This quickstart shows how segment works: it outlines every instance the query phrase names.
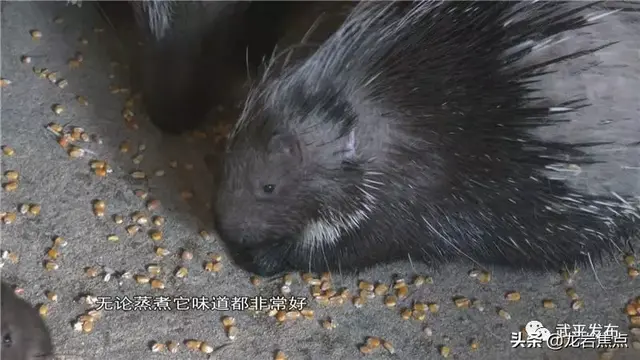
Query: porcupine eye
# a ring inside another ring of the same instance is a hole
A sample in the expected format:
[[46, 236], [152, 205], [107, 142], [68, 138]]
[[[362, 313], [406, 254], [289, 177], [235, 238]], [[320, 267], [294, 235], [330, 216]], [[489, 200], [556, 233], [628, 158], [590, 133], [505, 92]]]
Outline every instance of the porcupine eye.
[[2, 340], [2, 343], [4, 347], [11, 347], [12, 343], [12, 339], [10, 334], [5, 334]]
[[271, 184], [266, 184], [268, 185], [264, 185], [263, 190], [265, 193], [269, 194], [273, 192], [275, 188], [275, 185]]

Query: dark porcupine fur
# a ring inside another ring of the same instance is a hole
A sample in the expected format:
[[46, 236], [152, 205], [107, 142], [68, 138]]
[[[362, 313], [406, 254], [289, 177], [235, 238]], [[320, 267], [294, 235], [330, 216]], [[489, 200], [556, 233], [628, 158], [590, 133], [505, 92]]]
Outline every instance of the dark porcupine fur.
[[251, 272], [266, 276], [297, 269], [312, 272], [361, 269], [385, 262], [411, 258], [436, 263], [460, 258], [483, 264], [542, 270], [598, 260], [602, 255], [620, 250], [637, 228], [638, 211], [628, 202], [615, 196], [605, 197], [574, 190], [564, 181], [545, 175], [548, 167], [574, 157], [569, 164], [588, 165], [594, 161], [583, 150], [600, 143], [575, 144], [537, 139], [531, 132], [543, 126], [556, 126], [568, 115], [590, 104], [572, 99], [560, 104], [534, 96], [538, 78], [554, 65], [594, 53], [610, 44], [535, 62], [530, 55], [540, 47], [551, 46], [558, 35], [597, 23], [599, 16], [588, 12], [589, 5], [557, 2], [473, 2], [435, 1], [415, 3], [361, 2], [342, 27], [310, 57], [280, 68], [276, 56], [259, 83], [254, 86], [228, 143], [214, 197], [214, 213], [218, 232], [239, 265]]
[[43, 360], [53, 359], [53, 345], [48, 328], [36, 309], [30, 304], [17, 296], [8, 284], [1, 282], [0, 305], [0, 324], [2, 336], [2, 346], [0, 353], [2, 359], [21, 360], [34, 360], [38, 359]]
[[221, 108], [231, 110], [241, 104], [246, 95], [247, 74], [254, 75], [264, 56], [270, 53], [280, 35], [279, 23], [296, 6], [301, 6], [296, 2], [199, 1], [177, 1], [154, 0], [130, 2], [138, 25], [147, 39], [140, 58], [141, 88], [146, 109], [152, 122], [162, 130], [171, 133], [179, 133], [196, 128], [205, 120], [216, 115]]

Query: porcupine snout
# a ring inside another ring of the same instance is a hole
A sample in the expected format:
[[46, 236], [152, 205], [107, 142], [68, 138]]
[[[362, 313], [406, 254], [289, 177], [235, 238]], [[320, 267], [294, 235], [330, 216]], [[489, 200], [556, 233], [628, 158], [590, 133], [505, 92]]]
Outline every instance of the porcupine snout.
[[259, 234], [267, 232], [267, 224], [263, 224], [249, 223], [242, 214], [226, 214], [224, 215], [218, 215], [215, 219], [217, 231], [233, 260], [237, 265], [247, 271], [263, 276], [269, 276], [283, 271], [287, 266], [282, 260], [282, 248], [279, 242], [265, 240]]
[[[270, 276], [284, 271], [289, 268], [289, 264], [284, 260], [283, 253], [288, 248], [286, 239], [277, 236], [273, 224], [271, 224], [256, 212], [265, 211], [264, 209], [248, 209], [244, 207], [227, 206], [214, 212], [215, 227], [233, 260], [237, 265], [245, 270], [260, 276]], [[239, 209], [243, 210], [237, 212], [229, 209]], [[226, 202], [234, 202], [233, 197]]]

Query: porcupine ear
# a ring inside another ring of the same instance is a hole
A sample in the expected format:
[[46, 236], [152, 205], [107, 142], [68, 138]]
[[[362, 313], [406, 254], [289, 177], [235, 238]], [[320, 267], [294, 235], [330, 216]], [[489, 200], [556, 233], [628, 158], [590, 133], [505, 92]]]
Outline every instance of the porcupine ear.
[[284, 133], [277, 131], [275, 131], [269, 144], [269, 151], [277, 153], [284, 154], [292, 158], [298, 162], [302, 162], [302, 151], [300, 142], [299, 138], [295, 135], [290, 133]]
[[354, 161], [356, 157], [356, 145], [355, 128], [351, 128], [349, 132], [345, 138], [346, 140], [343, 146], [343, 155], [345, 161]]

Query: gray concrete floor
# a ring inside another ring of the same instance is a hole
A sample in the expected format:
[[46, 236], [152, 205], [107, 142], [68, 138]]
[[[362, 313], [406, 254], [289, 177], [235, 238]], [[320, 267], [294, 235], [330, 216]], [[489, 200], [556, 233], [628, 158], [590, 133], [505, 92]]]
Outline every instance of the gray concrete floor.
[[[206, 216], [208, 173], [202, 160], [202, 152], [211, 147], [211, 135], [206, 139], [164, 136], [141, 116], [138, 130], [128, 129], [120, 113], [129, 94], [111, 94], [110, 85], [127, 86], [126, 68], [111, 65], [114, 51], [118, 45], [111, 30], [93, 6], [73, 7], [63, 3], [2, 2], [2, 77], [13, 82], [2, 90], [2, 144], [15, 148], [15, 156], [2, 156], [2, 171], [15, 170], [21, 174], [18, 190], [2, 193], [1, 211], [15, 211], [21, 203], [39, 203], [42, 209], [40, 215], [19, 215], [14, 224], [2, 225], [2, 249], [18, 253], [19, 262], [6, 261], [2, 271], [3, 279], [24, 289], [24, 298], [35, 304], [48, 303], [50, 308], [47, 318], [55, 343], [57, 356], [62, 359], [203, 359], [206, 355], [187, 351], [182, 344], [178, 355], [152, 354], [148, 343], [200, 339], [216, 347], [227, 344], [211, 356], [220, 359], [270, 359], [279, 348], [291, 359], [359, 359], [358, 345], [368, 336], [378, 336], [395, 344], [395, 356], [378, 349], [369, 359], [438, 359], [440, 345], [449, 346], [453, 359], [596, 359], [600, 351], [571, 349], [554, 352], [550, 350], [511, 348], [510, 335], [535, 318], [551, 329], [558, 323], [617, 325], [628, 334], [629, 321], [622, 311], [627, 301], [640, 294], [639, 279], [631, 281], [620, 258], [595, 268], [602, 287], [590, 268], [581, 268], [572, 285], [584, 301], [584, 309], [573, 311], [560, 274], [506, 273], [496, 269], [489, 284], [481, 284], [467, 275], [470, 268], [455, 263], [435, 270], [420, 264], [402, 263], [378, 267], [354, 277], [334, 275], [334, 284], [356, 290], [357, 280], [389, 282], [393, 273], [409, 279], [418, 273], [433, 277], [433, 284], [411, 289], [409, 297], [393, 309], [386, 309], [381, 298], [370, 300], [360, 309], [348, 303], [341, 306], [323, 306], [311, 301], [309, 306], [315, 310], [315, 320], [298, 319], [278, 326], [274, 318], [253, 315], [246, 311], [123, 311], [105, 311], [90, 334], [73, 331], [72, 322], [88, 308], [74, 299], [85, 293], [107, 297], [144, 295], [159, 296], [273, 296], [278, 284], [251, 285], [249, 275], [230, 264], [219, 242], [203, 239], [198, 231], [211, 228]], [[105, 266], [117, 271], [144, 273], [147, 263], [161, 263], [166, 289], [157, 291], [129, 280], [87, 278], [83, 269], [90, 266]], [[103, 140], [81, 145], [90, 152], [80, 159], [71, 159], [44, 127], [51, 122], [81, 127]], [[164, 216], [163, 239], [155, 244], [144, 231], [129, 237], [124, 229], [134, 211]], [[403, 320], [398, 312], [413, 301], [435, 302], [441, 306], [438, 314], [428, 314], [425, 321]], [[68, 245], [61, 249], [58, 271], [45, 271], [42, 264], [55, 236], [66, 238]], [[70, 84], [62, 89], [34, 74], [33, 66], [57, 71]], [[456, 309], [451, 298], [458, 295], [483, 300], [485, 311]], [[214, 275], [201, 269], [210, 251], [222, 254], [223, 271]], [[180, 263], [180, 248], [194, 252], [194, 259], [183, 264], [191, 270], [185, 279], [177, 279], [172, 272]], [[234, 341], [227, 340], [220, 318], [226, 315], [235, 316], [240, 333]], [[108, 161], [114, 171], [105, 177], [95, 176], [88, 165], [91, 159]], [[135, 189], [144, 189], [163, 205], [152, 213], [145, 209], [145, 202], [134, 194]], [[640, 351], [628, 349], [616, 351], [614, 359], [640, 359]], [[106, 201], [106, 215], [100, 219], [92, 213], [92, 200]], [[85, 57], [80, 67], [72, 70], [66, 63], [79, 50]], [[504, 293], [513, 290], [521, 291], [521, 301], [507, 304]], [[334, 330], [324, 330], [318, 322], [330, 316], [338, 324]], [[292, 287], [294, 294], [307, 297], [308, 291], [297, 278]], [[159, 260], [153, 252], [157, 244], [168, 249], [173, 254]], [[143, 161], [137, 166], [132, 160], [141, 144], [146, 145]], [[136, 169], [150, 174], [147, 180], [134, 180], [129, 174]], [[541, 301], [548, 298], [558, 304], [556, 309], [543, 309]], [[510, 321], [497, 316], [497, 306], [511, 313]], [[46, 299], [45, 291], [55, 291], [60, 297], [55, 303]], [[131, 151], [122, 154], [118, 148], [123, 141], [130, 141]], [[182, 200], [181, 192], [188, 189], [196, 193], [192, 200]], [[29, 31], [36, 28], [42, 32], [41, 40], [32, 40]], [[59, 116], [52, 111], [53, 104], [61, 104], [65, 109]], [[120, 226], [111, 220], [118, 213], [126, 219]], [[21, 55], [31, 55], [32, 64], [21, 64]], [[468, 342], [476, 338], [480, 347], [472, 352]], [[75, 100], [78, 95], [88, 98], [88, 107]], [[107, 241], [108, 234], [118, 234], [120, 242]], [[161, 178], [152, 174], [161, 168], [166, 173]], [[422, 330], [427, 326], [433, 331], [430, 337]], [[59, 24], [52, 21], [57, 15], [65, 21]], [[176, 169], [168, 165], [173, 159], [179, 163]], [[83, 36], [88, 44], [77, 41]]]

